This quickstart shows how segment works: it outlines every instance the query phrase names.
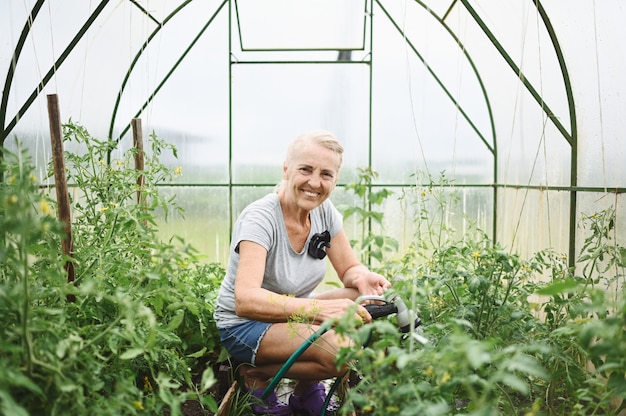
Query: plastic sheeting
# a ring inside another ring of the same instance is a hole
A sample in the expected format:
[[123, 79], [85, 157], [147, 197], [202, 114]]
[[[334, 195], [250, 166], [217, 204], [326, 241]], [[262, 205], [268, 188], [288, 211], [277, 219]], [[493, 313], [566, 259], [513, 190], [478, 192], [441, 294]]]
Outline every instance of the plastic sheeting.
[[[580, 217], [614, 205], [617, 210], [617, 239], [625, 245], [626, 127], [626, 54], [624, 50], [626, 6], [621, 0], [523, 0], [391, 1], [217, 0], [167, 1], [8, 0], [0, 2], [0, 77], [4, 82], [0, 112], [3, 145], [10, 149], [18, 138], [33, 151], [42, 177], [50, 157], [46, 94], [58, 94], [63, 119], [81, 123], [95, 136], [119, 141], [119, 152], [130, 147], [129, 121], [140, 116], [146, 132], [153, 132], [177, 145], [180, 159], [165, 162], [183, 166], [183, 177], [170, 189], [187, 209], [186, 220], [171, 225], [215, 260], [225, 260], [229, 223], [246, 202], [278, 181], [286, 143], [299, 133], [319, 127], [334, 131], [347, 147], [342, 183], [356, 180], [356, 167], [372, 166], [380, 175], [376, 183], [396, 189], [416, 184], [414, 172], [446, 173], [462, 196], [461, 210], [508, 248], [526, 254], [549, 246], [573, 256], [584, 235], [578, 224]], [[386, 207], [386, 230], [407, 245], [410, 240], [404, 229], [411, 216], [390, 200]]]

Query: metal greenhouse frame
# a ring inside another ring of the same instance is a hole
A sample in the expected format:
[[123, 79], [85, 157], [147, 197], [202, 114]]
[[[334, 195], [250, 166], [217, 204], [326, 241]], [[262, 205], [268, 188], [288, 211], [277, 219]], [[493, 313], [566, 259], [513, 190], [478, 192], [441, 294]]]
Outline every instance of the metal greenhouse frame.
[[[219, 15], [228, 12], [229, 36], [229, 143], [228, 182], [231, 223], [233, 215], [232, 202], [233, 188], [244, 186], [268, 186], [268, 183], [246, 184], [236, 183], [233, 177], [233, 147], [232, 138], [233, 126], [232, 109], [238, 105], [233, 94], [233, 69], [240, 66], [283, 65], [365, 65], [369, 72], [369, 85], [365, 86], [369, 94], [368, 144], [368, 163], [372, 165], [372, 120], [374, 116], [372, 87], [373, 71], [377, 64], [377, 52], [374, 48], [375, 28], [381, 18], [392, 24], [399, 36], [403, 38], [414, 57], [420, 61], [462, 117], [473, 130], [493, 159], [492, 184], [472, 183], [458, 184], [454, 186], [472, 188], [488, 187], [492, 189], [492, 236], [497, 239], [498, 195], [500, 190], [507, 188], [568, 192], [569, 196], [569, 216], [568, 223], [569, 241], [568, 254], [570, 266], [575, 266], [576, 252], [577, 203], [579, 192], [624, 194], [626, 187], [611, 188], [578, 186], [578, 136], [576, 106], [569, 71], [559, 39], [548, 14], [539, 0], [532, 1], [543, 27], [549, 36], [553, 55], [558, 62], [568, 110], [568, 122], [563, 122], [535, 84], [523, 73], [522, 69], [474, 7], [473, 2], [466, 0], [451, 1], [445, 13], [437, 14], [426, 1], [412, 0], [412, 4], [419, 7], [441, 26], [457, 46], [472, 69], [476, 82], [480, 85], [489, 123], [488, 132], [480, 128], [471, 115], [428, 61], [422, 50], [406, 35], [404, 23], [399, 21], [389, 10], [387, 0], [363, 0], [363, 28], [361, 45], [348, 49], [337, 47], [249, 48], [244, 41], [244, 23], [241, 18], [241, 0], [220, 0], [209, 18], [143, 102], [135, 108], [135, 118], [141, 116], [178, 68]], [[481, 30], [501, 59], [532, 97], [547, 119], [558, 131], [570, 150], [569, 186], [499, 183], [498, 140], [490, 95], [485, 86], [483, 76], [475, 63], [479, 57], [472, 56], [449, 22], [451, 11], [456, 8], [463, 8]], [[104, 10], [111, 6], [111, 0], [100, 0], [60, 55], [42, 76], [40, 82], [20, 104], [15, 115], [9, 114], [9, 105], [16, 69], [34, 24], [45, 9], [46, 0], [37, 0], [23, 25], [20, 36], [12, 52], [11, 65], [4, 76], [4, 84], [0, 106], [0, 141], [3, 146], [20, 121], [42, 94], [46, 86], [76, 49], [82, 39], [94, 26]], [[131, 121], [120, 123], [119, 108], [132, 74], [139, 69], [138, 63], [143, 54], [161, 31], [193, 1], [184, 0], [164, 18], [157, 17], [137, 0], [128, 0], [149, 20], [154, 23], [154, 27], [135, 54], [118, 89], [115, 104], [108, 116], [108, 138], [118, 142], [127, 135], [131, 126]], [[316, 59], [316, 52], [338, 51], [338, 59]], [[213, 186], [218, 184], [178, 184], [175, 186]], [[407, 183], [391, 183], [384, 186], [403, 187]], [[292, 52], [305, 57], [291, 60]], [[362, 55], [362, 59], [352, 59], [357, 51]], [[286, 57], [277, 59], [277, 54]], [[270, 58], [257, 59], [266, 56]]]

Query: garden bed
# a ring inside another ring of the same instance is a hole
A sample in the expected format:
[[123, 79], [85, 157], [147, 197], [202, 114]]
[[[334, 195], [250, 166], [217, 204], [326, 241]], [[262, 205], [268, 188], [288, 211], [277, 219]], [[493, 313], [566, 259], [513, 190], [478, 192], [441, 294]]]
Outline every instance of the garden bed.
[[[1, 233], [3, 241], [0, 258], [0, 408], [5, 414], [29, 415], [180, 414], [191, 416], [214, 413], [230, 381], [218, 380], [222, 349], [213, 316], [217, 291], [225, 273], [222, 264], [205, 264], [193, 247], [177, 237], [163, 242], [158, 236], [156, 216], [177, 208], [172, 200], [160, 197], [157, 185], [176, 173], [158, 163], [157, 156], [170, 148], [155, 136], [143, 171], [133, 169], [135, 150], [108, 164], [104, 162], [113, 144], [93, 139], [81, 126], [65, 125], [65, 137], [83, 147], [80, 154], [67, 153], [68, 181], [75, 185], [72, 203], [73, 256], [64, 255], [60, 249], [68, 231], [55, 217], [56, 205], [39, 183], [26, 151], [5, 152], [1, 167], [6, 179], [0, 186]], [[614, 242], [615, 210], [609, 209], [580, 219], [587, 232], [574, 270], [563, 255], [546, 249], [526, 260], [498, 245], [478, 229], [469, 229], [460, 237], [448, 225], [438, 222], [455, 208], [451, 188], [433, 186], [410, 193], [419, 209], [415, 241], [404, 254], [393, 253], [394, 242], [371, 235], [361, 236], [365, 244], [356, 248], [377, 260], [376, 270], [387, 276], [398, 276], [393, 289], [422, 317], [424, 344], [417, 336], [401, 334], [393, 320], [380, 320], [364, 328], [346, 319], [335, 328], [361, 346], [372, 330], [368, 348], [349, 348], [338, 352], [338, 364], [349, 364], [361, 379], [348, 393], [346, 411], [359, 409], [362, 414], [519, 414], [578, 415], [623, 413], [626, 394], [626, 302], [624, 298], [626, 250]], [[75, 279], [68, 283], [67, 264], [74, 266]], [[369, 187], [363, 182], [348, 188], [358, 192]], [[378, 194], [379, 203], [392, 193]], [[367, 211], [360, 212], [362, 222], [368, 219]]]

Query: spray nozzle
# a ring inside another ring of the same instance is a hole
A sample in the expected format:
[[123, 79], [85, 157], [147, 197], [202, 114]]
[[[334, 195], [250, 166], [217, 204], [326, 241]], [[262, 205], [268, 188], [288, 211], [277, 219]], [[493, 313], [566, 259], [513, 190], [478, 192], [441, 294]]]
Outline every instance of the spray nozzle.
[[402, 299], [396, 295], [389, 297], [373, 295], [367, 295], [357, 298], [356, 303], [360, 304], [366, 301], [372, 301], [383, 302], [364, 305], [374, 320], [375, 319], [396, 313], [398, 325], [400, 329], [403, 333], [408, 333], [411, 329], [411, 327], [416, 328], [421, 325], [421, 320], [414, 311], [408, 309]]

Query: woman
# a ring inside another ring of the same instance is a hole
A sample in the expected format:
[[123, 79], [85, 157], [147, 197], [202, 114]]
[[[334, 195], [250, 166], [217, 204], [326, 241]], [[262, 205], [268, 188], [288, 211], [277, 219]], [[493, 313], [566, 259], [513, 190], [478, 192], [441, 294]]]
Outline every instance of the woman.
[[[298, 137], [289, 145], [283, 168], [283, 179], [276, 191], [249, 205], [241, 214], [234, 227], [227, 273], [219, 292], [215, 316], [223, 344], [236, 362], [251, 364], [239, 368], [246, 387], [258, 398], [271, 378], [310, 335], [324, 322], [344, 315], [360, 295], [380, 295], [392, 285], [382, 276], [372, 272], [359, 262], [342, 227], [342, 217], [328, 198], [337, 185], [344, 148], [330, 132], [318, 131]], [[312, 415], [320, 414], [326, 395], [322, 380], [342, 374], [345, 369], [336, 369], [335, 354], [340, 347], [349, 345], [349, 341], [331, 330], [327, 332], [302, 354], [285, 375], [298, 382], [288, 403], [282, 403], [272, 394], [264, 403], [253, 405], [255, 413], [281, 415], [296, 411]], [[326, 272], [326, 254], [345, 287], [313, 295], [313, 291], [322, 281]], [[356, 304], [356, 317], [364, 322], [371, 322], [371, 317], [363, 306]]]

